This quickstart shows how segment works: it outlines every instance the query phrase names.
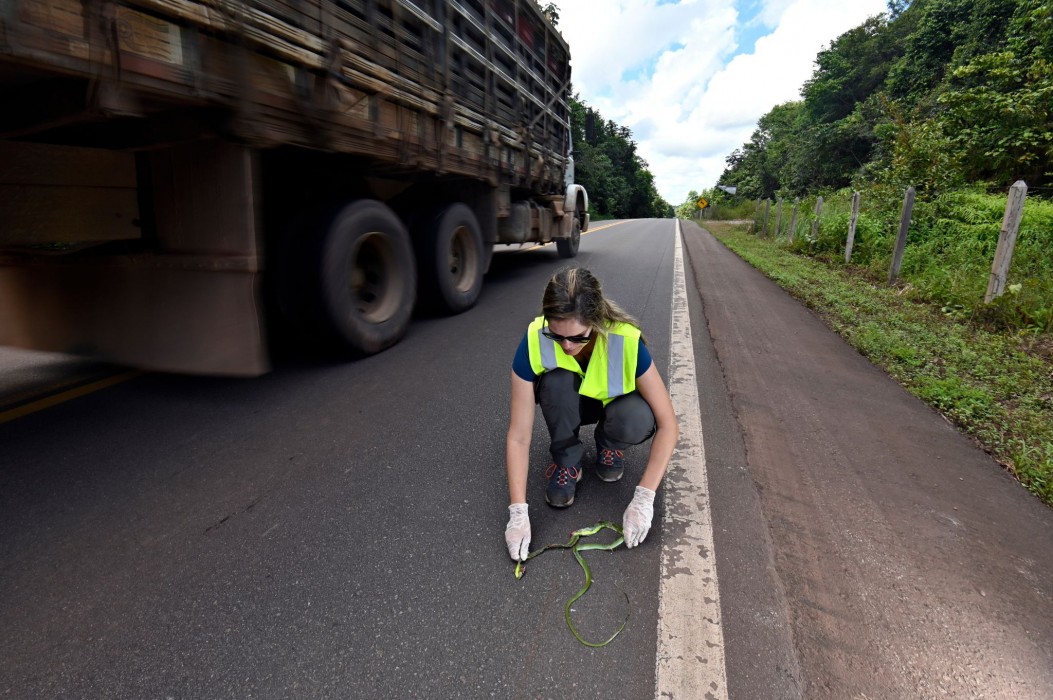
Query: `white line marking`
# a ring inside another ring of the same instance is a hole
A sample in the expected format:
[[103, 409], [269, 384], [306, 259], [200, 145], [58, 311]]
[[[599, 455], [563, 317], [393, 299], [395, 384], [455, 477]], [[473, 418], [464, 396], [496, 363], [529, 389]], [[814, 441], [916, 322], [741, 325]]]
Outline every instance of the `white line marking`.
[[680, 422], [681, 435], [664, 480], [665, 509], [661, 524], [663, 544], [661, 558], [655, 698], [701, 698], [721, 700], [728, 698], [725, 664], [724, 645], [708, 486], [680, 228], [677, 221], [675, 233], [674, 286], [672, 300], [670, 393], [674, 409]]

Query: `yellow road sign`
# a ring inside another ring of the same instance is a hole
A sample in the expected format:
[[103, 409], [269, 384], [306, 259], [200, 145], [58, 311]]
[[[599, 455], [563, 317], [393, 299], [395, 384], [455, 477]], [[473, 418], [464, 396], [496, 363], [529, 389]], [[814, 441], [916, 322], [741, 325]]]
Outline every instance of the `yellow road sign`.
[[704, 209], [708, 207], [708, 201], [704, 198], [699, 198], [697, 201], [697, 205], [700, 209]]

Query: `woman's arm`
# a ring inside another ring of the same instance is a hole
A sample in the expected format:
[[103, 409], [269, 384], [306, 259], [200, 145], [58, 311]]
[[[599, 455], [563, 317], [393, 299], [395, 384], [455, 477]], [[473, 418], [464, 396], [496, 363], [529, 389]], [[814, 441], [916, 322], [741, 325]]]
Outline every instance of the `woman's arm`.
[[637, 389], [650, 407], [655, 417], [657, 429], [652, 441], [649, 458], [639, 485], [656, 492], [665, 473], [679, 436], [679, 428], [669, 394], [653, 362], [651, 367], [635, 381]]
[[521, 378], [513, 372], [511, 376], [511, 398], [510, 421], [506, 442], [506, 466], [508, 479], [510, 503], [526, 503], [526, 489], [529, 459], [529, 449], [531, 441], [534, 421], [534, 388], [532, 383]]

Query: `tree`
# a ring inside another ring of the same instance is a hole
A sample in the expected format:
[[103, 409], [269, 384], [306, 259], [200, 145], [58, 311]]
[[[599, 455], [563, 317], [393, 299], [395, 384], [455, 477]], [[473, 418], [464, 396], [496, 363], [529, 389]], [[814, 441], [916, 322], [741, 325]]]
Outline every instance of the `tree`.
[[915, 3], [901, 16], [910, 32], [905, 38], [904, 54], [891, 69], [887, 88], [890, 95], [912, 106], [927, 97], [935, 97], [942, 92], [939, 88], [950, 71], [983, 53], [999, 51], [1004, 48], [1009, 21], [1021, 0], [927, 0]]
[[895, 19], [905, 11], [909, 5], [909, 0], [887, 0], [887, 11], [890, 19]]
[[783, 187], [785, 179], [792, 177], [792, 161], [795, 148], [794, 139], [799, 137], [798, 121], [802, 104], [798, 102], [790, 102], [775, 107], [761, 118], [749, 142], [732, 153], [727, 159], [727, 166], [719, 181], [726, 185], [734, 185], [739, 188], [738, 193], [748, 198], [772, 197]]
[[737, 185], [743, 195], [750, 198], [805, 194], [874, 182], [897, 187], [910, 184], [933, 193], [976, 180], [1006, 184], [1023, 177], [1032, 187], [1053, 184], [1053, 5], [1047, 0], [915, 0], [911, 2], [890, 2], [888, 14], [871, 18], [841, 35], [817, 55], [814, 73], [802, 88], [802, 102], [778, 106], [761, 118], [749, 141], [729, 155], [722, 182]]
[[1005, 185], [1020, 178], [1034, 185], [1053, 180], [1053, 64], [1053, 9], [1038, 0], [1026, 0], [1020, 3], [1010, 23], [1005, 44], [1010, 50], [979, 55], [950, 74], [948, 84], [951, 89], [942, 94], [937, 102], [946, 109], [940, 115], [940, 122], [962, 154], [965, 176], [971, 180], [993, 180]]
[[812, 76], [804, 85], [802, 92], [809, 118], [815, 122], [830, 123], [847, 117], [853, 113], [859, 103], [863, 102], [882, 87], [892, 64], [902, 53], [901, 43], [888, 36], [892, 33], [885, 17], [876, 15], [857, 27], [846, 32], [833, 41], [828, 49], [819, 52], [815, 60], [816, 67]]
[[550, 2], [542, 7], [542, 13], [555, 28], [558, 24], [559, 18], [559, 9], [555, 3]]
[[849, 185], [866, 167], [878, 142], [876, 127], [887, 118], [881, 107], [881, 94], [891, 68], [902, 55], [903, 35], [910, 25], [908, 21], [892, 22], [885, 16], [876, 16], [839, 36], [828, 48], [817, 55], [815, 71], [802, 90], [804, 109], [798, 121], [791, 170], [782, 177], [783, 188], [795, 195], [822, 188], [837, 189]]

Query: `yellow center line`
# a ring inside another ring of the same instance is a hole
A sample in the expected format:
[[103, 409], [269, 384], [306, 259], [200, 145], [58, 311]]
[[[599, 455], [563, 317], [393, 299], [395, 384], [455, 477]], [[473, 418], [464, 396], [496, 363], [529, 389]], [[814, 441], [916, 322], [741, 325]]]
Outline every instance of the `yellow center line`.
[[[598, 227], [590, 227], [589, 231], [581, 233], [581, 237], [597, 231], [602, 230], [610, 227], [626, 223], [630, 220], [624, 220], [605, 224]], [[550, 245], [553, 241], [545, 243], [537, 244], [529, 248], [521, 249], [514, 252], [526, 252]]]
[[0, 411], [0, 424], [4, 423], [103, 389], [116, 385], [145, 374], [143, 370], [135, 370], [108, 377], [42, 398], [5, 411]]

